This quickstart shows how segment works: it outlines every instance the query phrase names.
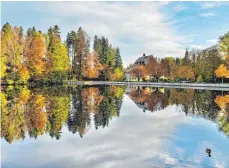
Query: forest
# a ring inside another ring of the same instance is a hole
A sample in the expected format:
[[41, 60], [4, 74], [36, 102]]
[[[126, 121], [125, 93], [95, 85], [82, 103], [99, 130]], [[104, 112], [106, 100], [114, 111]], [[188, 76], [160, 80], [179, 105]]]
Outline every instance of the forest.
[[147, 65], [137, 65], [135, 64], [131, 65], [127, 68], [131, 69], [131, 74], [135, 76], [140, 80], [146, 81], [150, 77], [154, 77], [158, 81], [176, 82], [181, 80], [185, 80], [195, 82], [210, 82], [208, 83], [225, 82], [223, 81], [229, 82], [229, 32], [219, 38], [218, 44], [209, 48], [201, 50], [194, 50], [194, 49], [190, 51], [186, 50], [183, 57], [179, 58], [169, 57], [162, 58], [158, 58], [152, 55], [148, 55], [148, 61]]
[[13, 27], [8, 23], [3, 25], [1, 32], [1, 84], [25, 84], [29, 82], [32, 83], [46, 84], [53, 83], [62, 83], [68, 80], [117, 80], [115, 81], [123, 80], [124, 74], [124, 70], [119, 48], [113, 47], [105, 37], [99, 37], [95, 35], [94, 40], [93, 51], [90, 51], [90, 38], [87, 34], [81, 27], [76, 31], [73, 30], [67, 34], [66, 40], [62, 40], [60, 29], [57, 25], [48, 29], [47, 33], [42, 32], [33, 27], [28, 29], [25, 33], [22, 27]]

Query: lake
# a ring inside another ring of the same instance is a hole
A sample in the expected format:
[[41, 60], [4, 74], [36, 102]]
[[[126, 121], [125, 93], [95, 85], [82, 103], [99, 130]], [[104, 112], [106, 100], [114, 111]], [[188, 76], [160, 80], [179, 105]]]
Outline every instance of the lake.
[[[143, 87], [111, 86], [86, 86], [64, 87], [57, 86], [53, 87], [30, 88], [18, 87], [13, 87], [3, 88], [1, 96], [1, 162], [3, 168], [49, 168], [63, 168], [82, 167], [89, 168], [93, 167], [98, 168], [107, 167], [111, 168], [124, 167], [136, 168], [189, 167], [229, 167], [229, 92], [204, 90]], [[211, 148], [211, 157], [205, 152], [206, 148]]]

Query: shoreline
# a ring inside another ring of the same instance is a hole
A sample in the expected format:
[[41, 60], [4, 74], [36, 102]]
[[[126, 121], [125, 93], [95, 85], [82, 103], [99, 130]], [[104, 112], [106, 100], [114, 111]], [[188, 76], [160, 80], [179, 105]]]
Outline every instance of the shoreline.
[[210, 90], [224, 90], [229, 91], [229, 84], [210, 83], [163, 83], [145, 82], [121, 82], [103, 81], [68, 81], [68, 85], [72, 86], [75, 85], [118, 85], [135, 86], [148, 86], [157, 87], [174, 88], [188, 88], [193, 89]]

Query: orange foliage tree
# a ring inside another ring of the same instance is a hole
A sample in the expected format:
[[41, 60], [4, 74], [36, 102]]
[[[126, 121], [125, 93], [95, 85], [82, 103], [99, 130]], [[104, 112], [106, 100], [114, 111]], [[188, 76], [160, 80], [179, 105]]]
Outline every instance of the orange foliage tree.
[[37, 135], [41, 135], [44, 133], [46, 124], [47, 122], [47, 115], [44, 111], [45, 103], [45, 98], [41, 95], [32, 95], [30, 98], [28, 105], [28, 108], [25, 113], [26, 117], [25, 116], [28, 129], [30, 135], [36, 137]]
[[228, 103], [229, 105], [229, 95], [224, 95], [226, 96], [217, 96], [215, 100], [215, 102], [221, 109], [225, 108]]
[[43, 58], [45, 54], [45, 42], [43, 36], [40, 32], [37, 32], [33, 35], [31, 35], [27, 37], [25, 46], [24, 50], [24, 54], [26, 61], [26, 63], [30, 72], [32, 78], [36, 80], [40, 78], [42, 75], [44, 71], [45, 65], [45, 61], [44, 63]]
[[136, 76], [138, 79], [139, 82], [141, 80], [139, 79], [146, 77], [146, 76], [148, 73], [148, 72], [145, 66], [141, 65], [138, 65], [134, 66], [131, 70], [131, 74]]
[[81, 96], [82, 94], [83, 106], [83, 110], [88, 113], [95, 113], [96, 111], [96, 110], [101, 102], [104, 98], [104, 96], [100, 95], [99, 90], [98, 88], [94, 87], [88, 87], [90, 88], [86, 88], [82, 91]]
[[99, 71], [102, 70], [103, 70], [103, 66], [100, 64], [98, 54], [95, 52], [93, 52], [88, 54], [84, 61], [83, 68], [83, 77], [86, 78], [91, 79], [98, 78], [99, 76]]
[[173, 68], [172, 77], [182, 79], [190, 80], [194, 80], [195, 76], [194, 72], [192, 68], [193, 67], [187, 66], [181, 66]]
[[19, 64], [18, 68], [19, 72], [20, 79], [24, 82], [26, 82], [30, 77], [29, 71], [25, 65]]
[[156, 58], [152, 57], [154, 56], [149, 56], [148, 60], [148, 64], [147, 64], [146, 68], [148, 72], [151, 77], [154, 77], [158, 80], [161, 75], [162, 70], [161, 67], [160, 63], [157, 62]]
[[221, 64], [215, 71], [215, 73], [218, 78], [222, 78], [222, 84], [223, 82], [224, 77], [225, 78], [229, 78], [229, 71], [228, 71], [226, 66], [223, 64]]

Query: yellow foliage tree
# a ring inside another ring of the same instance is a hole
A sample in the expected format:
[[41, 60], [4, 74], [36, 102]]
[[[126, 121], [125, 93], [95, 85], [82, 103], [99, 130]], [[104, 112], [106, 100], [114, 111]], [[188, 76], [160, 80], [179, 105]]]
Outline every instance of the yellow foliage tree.
[[124, 75], [124, 71], [119, 68], [115, 68], [113, 71], [109, 71], [108, 73], [109, 75], [109, 79], [113, 81], [117, 81], [122, 80]]
[[217, 96], [215, 100], [215, 102], [221, 109], [225, 108], [228, 103], [229, 105], [229, 95], [224, 95], [226, 96]]
[[173, 78], [177, 78], [189, 80], [194, 80], [195, 76], [194, 72], [192, 68], [193, 67], [187, 66], [180, 66], [178, 67], [174, 67], [172, 71], [172, 76]]
[[215, 73], [218, 78], [222, 78], [222, 84], [223, 82], [224, 77], [225, 78], [229, 78], [229, 71], [228, 71], [226, 66], [223, 64], [221, 64], [215, 71]]
[[21, 64], [20, 63], [18, 67], [20, 79], [24, 82], [26, 82], [30, 77], [29, 71], [26, 66], [25, 66]]

